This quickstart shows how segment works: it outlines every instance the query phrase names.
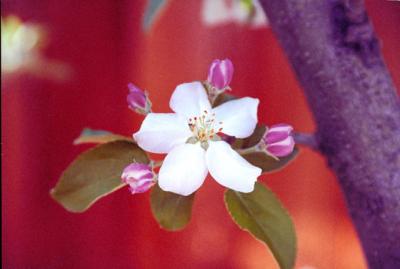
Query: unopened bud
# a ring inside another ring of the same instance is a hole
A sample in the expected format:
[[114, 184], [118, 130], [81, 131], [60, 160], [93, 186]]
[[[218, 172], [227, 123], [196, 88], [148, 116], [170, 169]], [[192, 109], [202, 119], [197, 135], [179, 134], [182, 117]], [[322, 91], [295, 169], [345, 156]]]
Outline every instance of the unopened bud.
[[265, 134], [262, 141], [265, 145], [266, 151], [270, 154], [277, 157], [283, 157], [291, 154], [294, 148], [295, 143], [293, 138], [291, 134], [293, 127], [289, 125], [285, 124], [277, 124], [279, 125], [274, 125], [269, 128]]
[[229, 59], [221, 60], [216, 59], [212, 63], [209, 69], [207, 81], [213, 87], [220, 90], [224, 89], [228, 87], [232, 79], [234, 69], [232, 63]]
[[132, 194], [145, 192], [151, 188], [155, 184], [154, 175], [150, 165], [145, 164], [141, 163], [133, 163], [124, 168], [121, 178], [123, 182], [129, 185]]
[[127, 101], [130, 109], [140, 114], [144, 114], [145, 115], [149, 113], [151, 109], [151, 104], [146, 93], [131, 83], [128, 84], [129, 92], [127, 96]]

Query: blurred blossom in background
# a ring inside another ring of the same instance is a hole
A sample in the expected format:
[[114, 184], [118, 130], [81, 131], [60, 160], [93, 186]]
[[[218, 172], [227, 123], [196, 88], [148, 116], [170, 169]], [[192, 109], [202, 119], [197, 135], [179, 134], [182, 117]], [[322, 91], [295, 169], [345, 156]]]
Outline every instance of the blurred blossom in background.
[[[168, 101], [172, 92], [178, 84], [206, 78], [209, 65], [214, 59], [231, 59], [235, 67], [235, 74], [230, 85], [234, 94], [240, 97], [249, 96], [260, 99], [259, 120], [269, 126], [282, 122], [288, 123], [298, 132], [312, 132], [315, 127], [300, 87], [284, 54], [257, 3], [249, 8], [244, 1], [202, 0], [170, 0], [146, 33], [142, 29], [142, 17], [148, 2], [144, 0], [130, 1], [97, 0], [93, 1], [42, 1], [2, 0], [2, 199], [2, 240], [3, 268], [211, 268], [250, 269], [278, 267], [267, 247], [239, 229], [230, 219], [223, 202], [223, 189], [209, 177], [196, 195], [191, 222], [185, 230], [175, 233], [161, 230], [151, 215], [148, 193], [133, 195], [124, 188], [103, 199], [83, 214], [70, 214], [50, 198], [49, 192], [64, 169], [87, 145], [73, 146], [72, 142], [84, 128], [102, 129], [129, 136], [138, 130], [143, 117], [131, 111], [126, 105], [127, 83], [133, 82], [150, 93], [154, 112], [169, 111]], [[311, 150], [303, 148], [298, 158], [284, 170], [258, 178], [277, 194], [293, 217], [298, 240], [297, 269], [366, 268], [360, 245], [335, 178], [321, 156]], [[398, 1], [382, 1], [366, 0], [367, 9], [382, 43], [383, 54], [396, 86], [400, 89], [400, 6]]]
[[267, 27], [268, 23], [267, 18], [260, 5], [258, 0], [249, 1], [247, 0], [203, 0], [203, 4], [201, 13], [203, 23], [207, 26], [214, 27], [226, 24], [232, 23], [243, 26], [246, 25], [252, 28], [263, 28]]
[[41, 25], [27, 22], [22, 22], [19, 17], [13, 15], [9, 15], [6, 17], [1, 17], [1, 68], [2, 74], [6, 75], [11, 73], [22, 72], [30, 73], [39, 77], [45, 77], [57, 80], [63, 80], [67, 79], [71, 71], [68, 66], [56, 61], [47, 59], [41, 54], [41, 50], [46, 46], [46, 34], [44, 29]]

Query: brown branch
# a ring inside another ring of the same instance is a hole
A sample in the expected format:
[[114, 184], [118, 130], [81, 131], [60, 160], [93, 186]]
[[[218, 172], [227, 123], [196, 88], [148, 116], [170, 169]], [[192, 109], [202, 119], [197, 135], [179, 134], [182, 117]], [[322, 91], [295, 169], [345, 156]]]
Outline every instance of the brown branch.
[[319, 144], [316, 138], [315, 134], [309, 133], [311, 134], [306, 133], [302, 133], [296, 132], [294, 134], [293, 132], [293, 137], [296, 144], [303, 145], [313, 150], [318, 151], [319, 151]]
[[274, 30], [304, 90], [317, 124], [317, 138], [321, 151], [326, 157], [330, 166], [336, 174], [346, 198], [349, 211], [359, 235], [370, 268], [400, 268], [400, 103], [395, 88], [385, 65], [380, 51], [379, 42], [374, 32], [365, 10], [363, 1], [357, 0], [260, 0]]

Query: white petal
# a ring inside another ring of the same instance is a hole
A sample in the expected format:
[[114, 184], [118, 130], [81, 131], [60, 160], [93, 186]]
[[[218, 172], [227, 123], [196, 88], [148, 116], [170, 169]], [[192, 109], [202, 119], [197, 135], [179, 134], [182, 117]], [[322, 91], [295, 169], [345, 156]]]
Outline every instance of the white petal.
[[159, 172], [158, 182], [161, 189], [186, 196], [191, 194], [201, 186], [205, 179], [208, 173], [205, 161], [205, 152], [198, 142], [197, 144], [187, 144], [181, 145], [173, 149], [165, 158]]
[[223, 141], [216, 141], [218, 142], [210, 141], [206, 154], [206, 161], [208, 169], [213, 178], [220, 184], [233, 190], [247, 193], [253, 191], [255, 182], [261, 173], [261, 169], [252, 165], [231, 148], [230, 145]]
[[217, 122], [222, 122], [222, 133], [240, 138], [244, 138], [249, 136], [253, 133], [257, 123], [257, 112], [259, 100], [255, 98], [246, 97], [235, 100], [229, 101], [213, 109], [213, 111], [216, 115]]
[[173, 93], [170, 100], [170, 106], [173, 111], [182, 116], [185, 116], [187, 119], [192, 117], [199, 116], [203, 113], [204, 110], [211, 111], [211, 106], [206, 91], [203, 86], [200, 82], [193, 82], [191, 83], [185, 83], [178, 86]]
[[142, 149], [154, 153], [168, 153], [176, 146], [185, 143], [192, 134], [185, 119], [173, 113], [149, 113], [144, 120], [139, 131], [133, 135], [134, 139]]

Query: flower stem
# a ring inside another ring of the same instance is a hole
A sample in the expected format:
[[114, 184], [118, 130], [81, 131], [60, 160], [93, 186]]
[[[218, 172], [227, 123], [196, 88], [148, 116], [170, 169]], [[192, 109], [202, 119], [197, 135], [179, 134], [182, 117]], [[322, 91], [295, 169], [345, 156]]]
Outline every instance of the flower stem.
[[243, 149], [236, 149], [237, 152], [241, 155], [257, 152], [259, 151], [257, 145], [255, 146]]

